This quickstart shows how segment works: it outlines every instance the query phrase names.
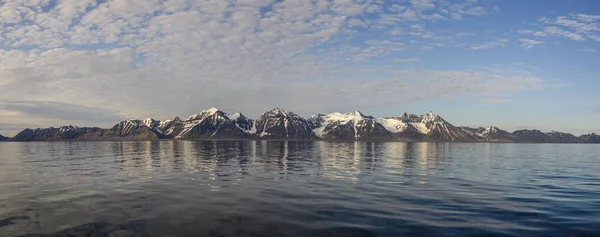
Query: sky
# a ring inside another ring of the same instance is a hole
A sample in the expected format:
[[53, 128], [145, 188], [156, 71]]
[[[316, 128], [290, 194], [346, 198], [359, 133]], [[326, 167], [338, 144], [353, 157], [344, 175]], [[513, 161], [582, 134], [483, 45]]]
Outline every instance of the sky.
[[175, 116], [186, 117], [213, 106], [228, 112], [240, 111], [251, 117], [257, 117], [265, 111], [276, 107], [295, 112], [306, 117], [319, 113], [360, 111], [376, 117], [397, 116], [405, 112], [422, 114], [432, 110], [453, 124], [463, 126], [496, 126], [508, 130], [536, 128], [546, 132], [557, 130], [576, 134], [599, 133], [600, 100], [597, 93], [600, 88], [600, 2], [593, 0], [556, 1], [536, 0], [385, 0], [29, 0], [0, 0], [0, 134], [13, 135], [22, 129], [66, 125], [109, 127], [126, 118], [144, 118], [167, 119]]

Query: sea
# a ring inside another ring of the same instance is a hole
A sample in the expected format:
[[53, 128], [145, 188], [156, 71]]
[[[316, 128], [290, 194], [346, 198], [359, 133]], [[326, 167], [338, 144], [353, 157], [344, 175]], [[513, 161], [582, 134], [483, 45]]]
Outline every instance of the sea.
[[394, 236], [451, 237], [476, 236], [529, 236], [600, 237], [600, 144], [520, 144], [364, 142], [290, 141], [170, 141], [137, 142], [0, 142], [0, 236], [207, 236], [214, 237], [237, 236], [324, 236], [331, 237]]

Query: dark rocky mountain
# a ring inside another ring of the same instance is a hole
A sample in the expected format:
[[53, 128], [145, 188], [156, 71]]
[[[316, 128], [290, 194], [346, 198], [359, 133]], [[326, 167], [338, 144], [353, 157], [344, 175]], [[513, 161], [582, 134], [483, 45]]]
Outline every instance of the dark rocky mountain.
[[256, 131], [255, 133], [258, 137], [270, 139], [270, 138], [277, 139], [311, 139], [316, 138], [315, 134], [311, 130], [309, 122], [303, 118], [292, 112], [289, 112], [279, 108], [275, 108], [264, 113], [255, 122]]
[[573, 134], [561, 132], [553, 131], [554, 132], [546, 133], [549, 138], [551, 142], [560, 143], [581, 143], [585, 141], [581, 139], [580, 138], [573, 135]]
[[10, 139], [9, 137], [6, 137], [0, 134], [0, 141], [6, 141]]
[[551, 142], [550, 138], [547, 134], [535, 129], [531, 130], [523, 129], [525, 130], [519, 130], [515, 131], [512, 133], [515, 137], [515, 141], [518, 142]]
[[319, 137], [328, 140], [390, 140], [392, 137], [391, 133], [382, 125], [373, 117], [365, 115], [359, 111], [355, 111], [351, 113], [345, 113], [319, 114], [311, 117], [309, 121], [310, 126], [314, 133]]
[[219, 139], [240, 138], [251, 137], [239, 127], [223, 112], [215, 108], [210, 108], [190, 117], [185, 121], [183, 122], [184, 126], [182, 131], [175, 137], [178, 139]]
[[490, 142], [513, 142], [517, 139], [513, 134], [507, 131], [491, 126], [493, 127], [487, 128], [481, 127], [477, 128], [461, 127], [463, 130], [472, 136], [477, 138], [483, 141]]
[[512, 134], [515, 138], [514, 139], [515, 142], [521, 142], [544, 143], [580, 143], [585, 142], [585, 140], [568, 133], [559, 132], [553, 131], [554, 132], [545, 133], [535, 129], [531, 130], [524, 129], [526, 130], [518, 130], [513, 132]]
[[11, 140], [16, 141], [50, 141], [73, 140], [82, 140], [88, 137], [92, 134], [101, 134], [103, 131], [103, 129], [99, 128], [78, 127], [69, 125], [70, 126], [64, 126], [57, 128], [52, 127], [46, 128], [30, 129], [26, 129], [14, 136]]
[[128, 121], [123, 121], [109, 129], [94, 128], [86, 127], [64, 126], [59, 128], [49, 127], [51, 128], [26, 129], [16, 135], [11, 139], [14, 141], [51, 141], [74, 140], [156, 140], [160, 138], [159, 134], [155, 131], [142, 124], [138, 124], [135, 120], [126, 120]]
[[594, 134], [596, 133], [593, 133], [589, 134], [583, 135], [579, 137], [582, 141], [592, 143], [600, 143], [600, 135]]

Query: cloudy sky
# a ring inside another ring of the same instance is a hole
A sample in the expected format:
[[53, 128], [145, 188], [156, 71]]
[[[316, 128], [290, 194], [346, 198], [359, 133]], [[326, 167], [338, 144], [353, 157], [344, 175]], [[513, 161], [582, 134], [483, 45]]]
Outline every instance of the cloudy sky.
[[405, 111], [415, 113], [436, 112], [454, 124], [473, 126], [497, 126], [510, 130], [525, 128], [566, 131], [578, 134], [599, 131], [600, 102], [598, 94], [600, 87], [600, 4], [595, 0], [551, 1], [543, 0], [385, 0], [29, 0], [0, 0], [0, 134], [13, 135], [23, 128], [67, 125], [109, 127], [124, 118], [146, 118], [166, 119], [173, 116], [185, 117], [212, 106], [228, 111], [240, 111], [250, 116], [256, 116], [268, 109], [279, 107], [307, 116], [320, 112], [345, 112], [357, 109], [374, 116], [395, 116]]

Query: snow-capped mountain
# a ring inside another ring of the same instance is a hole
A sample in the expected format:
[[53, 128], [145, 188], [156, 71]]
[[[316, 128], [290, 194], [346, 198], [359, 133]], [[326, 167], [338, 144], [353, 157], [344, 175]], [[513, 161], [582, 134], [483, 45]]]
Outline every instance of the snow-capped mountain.
[[227, 114], [213, 107], [209, 109], [201, 111], [200, 113], [190, 116], [187, 120], [183, 121], [183, 130], [174, 138], [183, 139], [193, 139], [216, 138], [240, 138], [244, 137], [248, 134], [243, 130], [227, 116]]
[[277, 108], [264, 112], [255, 122], [256, 131], [255, 134], [261, 138], [271, 138], [294, 139], [299, 139], [316, 138], [315, 134], [313, 133], [307, 120], [292, 112], [289, 112], [278, 108]]
[[432, 112], [422, 115], [411, 114], [405, 113], [398, 117], [392, 117], [382, 118], [378, 120], [384, 127], [398, 138], [410, 138], [414, 139], [425, 138], [429, 140], [458, 141], [471, 141], [475, 139], [463, 130], [454, 126], [446, 121], [441, 117]]
[[329, 140], [378, 140], [391, 139], [392, 137], [390, 132], [373, 117], [365, 115], [359, 111], [355, 111], [351, 113], [343, 113], [320, 114], [312, 116], [309, 121], [311, 128], [315, 135], [321, 138]]
[[[141, 120], [133, 119], [122, 121], [108, 129], [70, 126], [30, 129], [25, 129], [10, 140], [17, 141], [105, 140], [147, 140], [170, 139], [243, 139], [251, 138], [260, 139], [301, 139], [350, 140], [420, 141], [471, 141], [494, 142], [526, 142], [577, 143], [581, 142], [600, 143], [600, 136], [593, 134], [576, 137], [569, 133], [557, 132], [544, 133], [538, 130], [519, 130], [511, 133], [496, 127], [481, 128], [456, 127], [432, 112], [422, 115], [411, 114], [405, 113], [397, 117], [374, 118], [357, 111], [345, 113], [318, 114], [306, 119], [292, 112], [277, 108], [265, 112], [256, 120], [251, 119], [238, 112], [229, 114], [215, 108], [208, 108], [183, 120], [178, 117], [163, 121], [155, 120], [151, 118]], [[0, 140], [8, 138], [0, 136]]]

